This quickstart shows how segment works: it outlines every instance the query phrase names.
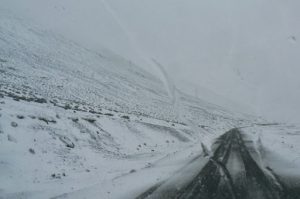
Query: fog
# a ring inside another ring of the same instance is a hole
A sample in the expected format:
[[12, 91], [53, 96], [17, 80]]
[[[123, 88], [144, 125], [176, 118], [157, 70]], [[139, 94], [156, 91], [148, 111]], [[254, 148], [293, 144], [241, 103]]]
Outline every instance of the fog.
[[161, 64], [177, 87], [201, 98], [222, 102], [224, 99], [244, 105], [252, 112], [275, 120], [293, 122], [299, 122], [300, 118], [298, 111], [300, 107], [300, 58], [299, 53], [300, 25], [299, 27], [300, 15], [299, 10], [300, 2], [296, 0], [258, 0], [246, 1], [230, 0], [225, 2], [206, 0], [111, 0], [104, 1], [100, 0], [23, 0], [0, 0], [0, 8], [7, 9], [18, 16], [22, 16], [42, 25], [46, 29], [57, 32], [90, 48], [95, 49], [108, 48], [128, 59], [132, 60], [145, 69], [157, 74], [150, 60], [155, 59]]

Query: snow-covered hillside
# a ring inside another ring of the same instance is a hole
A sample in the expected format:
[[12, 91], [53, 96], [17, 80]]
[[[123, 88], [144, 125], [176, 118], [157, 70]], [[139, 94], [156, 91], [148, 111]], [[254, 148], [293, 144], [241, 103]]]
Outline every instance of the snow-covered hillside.
[[[0, 16], [0, 173], [0, 198], [49, 198], [71, 192], [82, 193], [88, 198], [89, 190], [97, 189], [100, 198], [121, 198], [125, 190], [129, 192], [165, 179], [185, 163], [194, 158], [202, 149], [200, 143], [210, 144], [211, 140], [231, 128], [248, 125], [260, 121], [252, 116], [229, 111], [221, 107], [187, 95], [179, 91], [176, 103], [168, 95], [161, 80], [137, 66], [132, 62], [104, 49], [98, 52], [87, 49], [61, 36], [41, 29], [24, 20], [2, 12]], [[129, 183], [121, 176], [143, 176], [144, 183]]]
[[[94, 52], [84, 48], [64, 38], [39, 29], [26, 23], [19, 19], [2, 15], [1, 18], [1, 93], [29, 101], [47, 102], [52, 104], [58, 106], [92, 112], [99, 112], [107, 110], [126, 113], [149, 116], [170, 121], [185, 123], [179, 120], [177, 112], [178, 107], [174, 107], [161, 81], [154, 76], [136, 66], [129, 60], [124, 59], [108, 51]], [[205, 108], [208, 114], [204, 116], [210, 119], [212, 112], [217, 119], [226, 117], [238, 120], [243, 115], [238, 115], [225, 110], [213, 104], [207, 103], [183, 94], [178, 97], [184, 113], [180, 113], [188, 120], [195, 119], [195, 123], [204, 118], [194, 118], [191, 114], [190, 110], [201, 113], [206, 112], [198, 108]]]

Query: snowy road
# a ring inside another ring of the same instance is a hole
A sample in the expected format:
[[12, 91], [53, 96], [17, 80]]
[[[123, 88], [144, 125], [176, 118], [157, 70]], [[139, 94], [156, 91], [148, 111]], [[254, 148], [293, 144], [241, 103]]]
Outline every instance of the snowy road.
[[[138, 199], [149, 198], [187, 198], [191, 199], [195, 198], [204, 199], [276, 199], [295, 199], [300, 198], [300, 192], [299, 179], [286, 179], [279, 176], [272, 170], [271, 166], [264, 167], [259, 164], [259, 152], [255, 149], [253, 141], [247, 140], [247, 136], [238, 129], [232, 129], [217, 139], [213, 146], [214, 152], [208, 162], [203, 166], [195, 177], [183, 186], [176, 185], [180, 183], [180, 182], [170, 179], [172, 186], [161, 184], [151, 188], [139, 196]], [[198, 161], [201, 162], [200, 158]]]

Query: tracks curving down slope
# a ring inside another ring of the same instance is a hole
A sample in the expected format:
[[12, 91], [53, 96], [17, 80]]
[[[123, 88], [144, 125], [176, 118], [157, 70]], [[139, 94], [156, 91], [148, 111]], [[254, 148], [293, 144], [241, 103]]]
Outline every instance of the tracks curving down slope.
[[296, 199], [300, 198], [300, 192], [299, 188], [294, 188], [288, 187], [274, 171], [270, 167], [264, 168], [257, 163], [255, 156], [257, 152], [252, 147], [252, 141], [248, 141], [243, 138], [244, 136], [240, 130], [236, 128], [227, 132], [217, 139], [213, 146], [214, 150], [214, 154], [210, 158], [208, 162], [203, 166], [196, 176], [183, 186], [181, 187], [174, 185], [172, 189], [170, 186], [156, 185], [136, 198], [138, 199], [165, 198], [190, 199]]

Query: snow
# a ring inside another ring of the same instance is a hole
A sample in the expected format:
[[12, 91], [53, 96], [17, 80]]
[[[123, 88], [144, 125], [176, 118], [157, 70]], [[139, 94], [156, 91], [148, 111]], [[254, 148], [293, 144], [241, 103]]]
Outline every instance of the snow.
[[[134, 0], [129, 3], [123, 0], [111, 0], [107, 2], [121, 23], [119, 23], [105, 7], [104, 1], [94, 0], [77, 1], [75, 4], [73, 0], [26, 0], [21, 2], [17, 0], [1, 0], [0, 5], [1, 9], [14, 13], [21, 18], [28, 18], [43, 27], [59, 33], [91, 49], [97, 51], [104, 46], [149, 71], [152, 70], [142, 57], [153, 58], [161, 63], [179, 88], [180, 87], [194, 95], [194, 90], [199, 89], [198, 96], [227, 107], [229, 101], [235, 101], [228, 106], [241, 110], [243, 106], [236, 106], [236, 101], [243, 105], [249, 105], [248, 110], [272, 119], [288, 122], [299, 122], [298, 110], [293, 107], [298, 106], [299, 98], [299, 42], [299, 1], [295, 0], [285, 1], [263, 1], [255, 0], [248, 2], [239, 2], [235, 0], [231, 0], [225, 3], [216, 3], [209, 0], [197, 1], [167, 0], [163, 2], [159, 0], [145, 1]], [[228, 100], [224, 100], [224, 95]]]
[[163, 181], [173, 175], [201, 153], [201, 142], [209, 148], [214, 139], [233, 127], [245, 126], [262, 120], [253, 116], [230, 111], [222, 107], [191, 96], [176, 90], [176, 107], [159, 79], [128, 60], [104, 48], [100, 51], [93, 51], [52, 32], [46, 31], [27, 21], [11, 15], [6, 12], [0, 12], [0, 157], [0, 198], [89, 198], [97, 196], [107, 198], [124, 198], [127, 193], [129, 198], [140, 193], [145, 188]]
[[[44, 29], [22, 18], [1, 10], [0, 17], [0, 174], [0, 198], [96, 198], [134, 198], [150, 187], [166, 182], [160, 189], [167, 189], [180, 179], [177, 185], [182, 186], [196, 174], [208, 160], [202, 155], [203, 148], [209, 152], [211, 145], [216, 138], [230, 129], [238, 127], [242, 129], [246, 138], [253, 141], [257, 155], [256, 159], [267, 173], [271, 168], [276, 174], [289, 178], [299, 176], [300, 160], [300, 126], [277, 123], [272, 124], [259, 117], [230, 110], [211, 102], [187, 94], [178, 89], [159, 62], [153, 60], [161, 70], [163, 81], [132, 61], [104, 48], [94, 50], [87, 48], [56, 33]], [[241, 157], [231, 153], [231, 172], [238, 174], [243, 169], [237, 160]], [[213, 102], [221, 102], [223, 98], [218, 98]]]
[[[201, 147], [198, 142], [199, 137], [192, 132], [188, 135], [184, 130], [188, 131], [189, 127], [177, 124], [174, 128], [170, 123], [154, 119], [142, 117], [128, 120], [120, 117], [96, 116], [90, 113], [72, 111], [46, 104], [38, 104], [34, 102], [18, 102], [6, 97], [1, 100], [1, 116], [0, 125], [2, 133], [0, 134], [1, 180], [1, 196], [14, 198], [20, 195], [25, 198], [48, 198], [67, 193], [68, 198], [82, 198], [94, 195], [108, 195], [112, 198], [120, 198], [124, 190], [135, 192], [140, 189], [169, 177], [177, 170], [201, 152]], [[87, 118], [94, 118], [95, 122], [91, 123], [85, 120]], [[66, 143], [74, 143], [74, 148], [67, 147]], [[174, 133], [176, 131], [187, 139], [183, 139]], [[15, 142], [8, 140], [7, 136], [14, 137]], [[48, 121], [56, 121], [47, 123], [39, 118], [44, 118]], [[11, 126], [12, 122], [18, 123], [16, 127]], [[28, 150], [34, 149], [34, 155]], [[144, 179], [142, 183], [137, 179]], [[138, 186], [132, 182], [138, 182]], [[71, 120], [78, 117], [78, 120]], [[165, 129], [170, 130], [169, 134]]]
[[300, 148], [299, 144], [300, 140], [300, 129], [299, 125], [291, 124], [269, 124], [263, 125], [250, 127], [243, 129], [249, 136], [251, 140], [253, 140], [256, 146], [255, 148], [258, 152], [260, 156], [260, 162], [263, 167], [269, 167], [273, 169], [277, 175], [287, 177], [285, 178], [300, 176], [299, 170], [300, 166]]

